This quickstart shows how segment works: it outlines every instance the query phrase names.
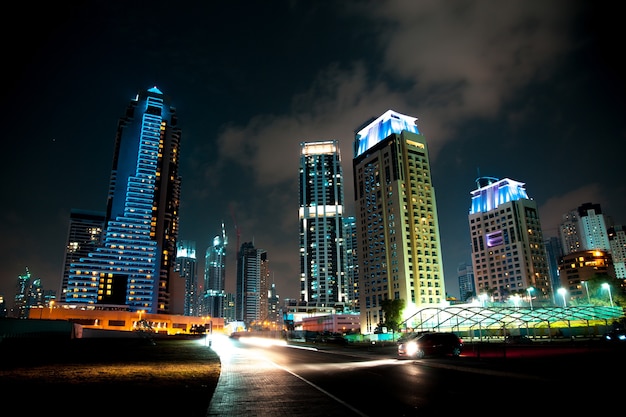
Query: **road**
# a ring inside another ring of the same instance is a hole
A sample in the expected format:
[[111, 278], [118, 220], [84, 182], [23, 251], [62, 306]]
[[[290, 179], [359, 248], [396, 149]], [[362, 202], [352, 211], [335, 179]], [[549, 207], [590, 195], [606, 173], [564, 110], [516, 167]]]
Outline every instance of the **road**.
[[245, 339], [218, 338], [214, 340], [212, 349], [221, 356], [222, 374], [209, 409], [208, 416], [288, 416], [413, 416], [426, 411], [439, 412], [517, 412], [521, 409], [530, 412], [550, 413], [579, 412], [583, 408], [610, 408], [611, 401], [621, 395], [617, 379], [623, 378], [623, 347], [607, 349], [603, 348], [547, 350], [536, 349], [534, 355], [516, 355], [514, 348], [509, 348], [506, 355], [488, 355], [486, 349], [480, 358], [471, 351], [459, 358], [428, 358], [420, 360], [398, 360], [391, 349], [357, 349], [258, 344]]

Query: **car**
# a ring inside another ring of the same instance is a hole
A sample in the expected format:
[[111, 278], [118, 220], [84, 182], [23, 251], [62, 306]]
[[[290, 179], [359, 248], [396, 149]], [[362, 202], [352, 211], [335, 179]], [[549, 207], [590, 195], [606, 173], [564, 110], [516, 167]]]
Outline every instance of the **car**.
[[604, 340], [610, 342], [626, 342], [626, 330], [622, 329], [616, 329], [611, 331], [604, 334], [603, 337]]
[[505, 339], [505, 343], [510, 344], [532, 344], [533, 340], [527, 336], [525, 335], [507, 335]]
[[398, 347], [397, 352], [399, 357], [404, 358], [404, 357], [421, 359], [427, 356], [451, 356], [456, 357], [460, 356], [463, 346], [463, 340], [454, 333], [450, 332], [426, 332], [422, 333], [413, 333], [406, 335], [398, 340]]

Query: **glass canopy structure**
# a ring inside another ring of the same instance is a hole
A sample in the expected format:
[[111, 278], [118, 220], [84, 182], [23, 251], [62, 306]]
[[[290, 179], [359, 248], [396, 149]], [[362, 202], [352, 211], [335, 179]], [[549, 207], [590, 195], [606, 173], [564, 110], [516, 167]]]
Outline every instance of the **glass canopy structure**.
[[530, 336], [550, 338], [557, 336], [573, 337], [578, 336], [593, 336], [596, 328], [606, 328], [614, 321], [624, 317], [624, 308], [618, 307], [585, 305], [581, 306], [555, 307], [541, 307], [537, 308], [500, 306], [486, 307], [469, 304], [441, 307], [428, 307], [420, 308], [401, 324], [401, 328], [411, 331], [452, 331], [466, 338], [502, 337], [509, 334], [525, 334]]

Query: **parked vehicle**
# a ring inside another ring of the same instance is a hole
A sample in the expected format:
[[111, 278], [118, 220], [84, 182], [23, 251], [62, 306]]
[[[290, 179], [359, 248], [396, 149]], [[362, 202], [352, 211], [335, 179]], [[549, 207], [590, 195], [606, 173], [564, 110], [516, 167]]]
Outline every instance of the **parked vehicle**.
[[604, 334], [603, 338], [605, 341], [614, 342], [626, 342], [626, 330], [622, 329], [616, 329], [614, 330]]
[[523, 335], [507, 335], [505, 339], [505, 343], [512, 344], [532, 344], [533, 340], [527, 336]]
[[451, 332], [428, 332], [424, 333], [415, 333], [403, 336], [398, 342], [398, 356], [403, 357], [416, 358], [420, 359], [426, 356], [451, 356], [456, 357], [460, 356], [463, 346], [463, 341], [455, 334]]

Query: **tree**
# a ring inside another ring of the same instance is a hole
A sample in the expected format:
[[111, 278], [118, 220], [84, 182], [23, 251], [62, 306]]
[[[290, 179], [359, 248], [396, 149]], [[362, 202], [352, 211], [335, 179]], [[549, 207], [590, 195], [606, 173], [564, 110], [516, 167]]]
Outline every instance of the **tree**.
[[384, 317], [384, 323], [387, 327], [395, 332], [399, 330], [399, 326], [401, 321], [401, 313], [405, 306], [405, 300], [401, 299], [384, 299], [381, 303], [381, 307], [383, 311]]

